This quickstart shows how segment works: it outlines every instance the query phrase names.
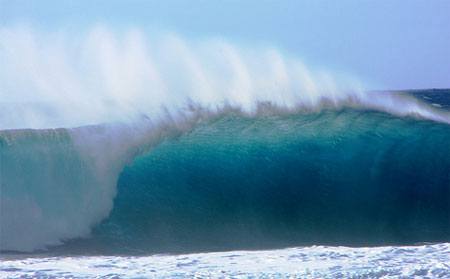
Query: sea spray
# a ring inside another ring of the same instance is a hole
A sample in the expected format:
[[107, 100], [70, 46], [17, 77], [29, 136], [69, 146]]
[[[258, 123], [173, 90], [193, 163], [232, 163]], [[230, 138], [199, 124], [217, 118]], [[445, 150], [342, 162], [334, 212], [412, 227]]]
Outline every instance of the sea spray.
[[168, 113], [174, 115], [192, 105], [212, 110], [221, 110], [225, 105], [241, 109], [247, 113], [254, 113], [259, 103], [268, 102], [283, 109], [292, 110], [302, 107], [320, 109], [325, 101], [336, 106], [351, 104], [375, 108], [402, 115], [415, 114], [445, 122], [449, 122], [449, 116], [440, 114], [425, 107], [413, 100], [409, 100], [388, 94], [382, 97], [374, 96], [364, 91], [363, 85], [354, 78], [340, 74], [335, 74], [309, 67], [292, 55], [286, 55], [272, 47], [246, 46], [242, 44], [234, 44], [223, 39], [185, 40], [171, 33], [149, 34], [136, 29], [122, 32], [114, 32], [102, 25], [73, 34], [68, 29], [57, 32], [45, 32], [25, 26], [14, 26], [0, 28], [0, 129], [37, 128], [63, 128], [111, 122], [132, 122], [144, 115], [156, 121]]

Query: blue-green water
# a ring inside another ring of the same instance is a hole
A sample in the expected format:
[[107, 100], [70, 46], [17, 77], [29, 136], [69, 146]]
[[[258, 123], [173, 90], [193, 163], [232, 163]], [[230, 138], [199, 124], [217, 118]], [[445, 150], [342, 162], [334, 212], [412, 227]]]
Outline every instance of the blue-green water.
[[120, 175], [115, 206], [109, 217], [93, 234], [110, 242], [114, 239], [138, 249], [160, 249], [215, 250], [249, 248], [255, 249], [312, 244], [324, 244], [362, 246], [368, 245], [409, 244], [420, 242], [441, 242], [450, 240], [450, 182], [449, 178], [450, 160], [450, 131], [447, 124], [411, 118], [400, 118], [373, 111], [342, 110], [310, 114], [276, 115], [270, 114], [249, 119], [233, 113], [224, 115], [209, 123], [202, 123], [191, 132], [174, 141], [165, 141], [148, 155], [136, 158], [133, 166], [127, 166]]
[[[448, 124], [412, 117], [398, 117], [375, 110], [348, 109], [287, 113], [266, 111], [251, 117], [232, 111], [198, 122], [190, 129], [164, 139], [147, 152], [136, 151], [136, 147], [123, 148], [126, 142], [117, 143], [124, 151], [118, 154], [111, 144], [122, 132], [104, 132], [117, 127], [89, 127], [72, 130], [18, 130], [2, 132], [2, 193], [3, 205], [9, 206], [11, 200], [25, 200], [31, 207], [39, 204], [40, 216], [29, 216], [31, 222], [42, 222], [37, 226], [61, 226], [60, 231], [53, 231], [35, 240], [52, 244], [71, 239], [73, 232], [86, 235], [80, 228], [93, 229], [90, 238], [72, 241], [60, 249], [73, 249], [82, 253], [135, 253], [180, 252], [274, 248], [302, 245], [348, 245], [353, 246], [404, 245], [428, 242], [448, 242], [450, 238], [450, 180], [450, 131]], [[100, 161], [91, 151], [79, 152], [79, 134], [97, 133], [105, 153], [115, 155]], [[6, 227], [6, 237], [1, 237], [8, 251], [15, 238]], [[51, 233], [59, 233], [64, 237], [49, 239]], [[15, 219], [6, 223], [20, 227]], [[86, 214], [94, 214], [95, 218], [88, 219]], [[144, 140], [136, 144], [142, 148]]]

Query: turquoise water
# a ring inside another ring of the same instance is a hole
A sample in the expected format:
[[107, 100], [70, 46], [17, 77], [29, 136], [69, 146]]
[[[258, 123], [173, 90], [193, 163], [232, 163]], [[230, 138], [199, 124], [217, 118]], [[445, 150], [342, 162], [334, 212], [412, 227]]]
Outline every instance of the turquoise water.
[[113, 123], [74, 128], [0, 131], [1, 180], [0, 275], [7, 278], [54, 278], [65, 276], [72, 278], [143, 278], [185, 278], [193, 276], [235, 278], [262, 277], [297, 278], [380, 278], [417, 277], [444, 278], [449, 275], [448, 246], [450, 239], [450, 124], [413, 115], [400, 116], [361, 107], [333, 107], [316, 110], [288, 111], [261, 105], [259, 112], [250, 115], [231, 108], [218, 113], [199, 112], [191, 119], [156, 124], [146, 120], [133, 125]]
[[[450, 131], [447, 124], [413, 117], [399, 117], [380, 112], [357, 109], [343, 109], [318, 112], [283, 113], [268, 110], [250, 118], [234, 111], [196, 122], [191, 128], [150, 147], [145, 139], [155, 139], [146, 135], [138, 142], [114, 141], [124, 132], [114, 126], [89, 127], [72, 130], [15, 130], [2, 132], [2, 204], [8, 206], [13, 199], [27, 202], [31, 212], [35, 204], [39, 205], [40, 215], [34, 217], [46, 226], [60, 226], [63, 237], [52, 239], [50, 233], [35, 241], [65, 242], [75, 230], [83, 235], [80, 225], [93, 230], [89, 239], [76, 241], [62, 248], [111, 253], [183, 252], [275, 248], [302, 245], [345, 245], [350, 246], [407, 245], [424, 242], [448, 242], [450, 235], [449, 171], [450, 167]], [[95, 152], [99, 141], [105, 153], [94, 154], [90, 148], [79, 149], [88, 144], [76, 138], [89, 133], [96, 134]], [[13, 239], [25, 236], [18, 233], [2, 238], [7, 248]], [[9, 222], [20, 230], [16, 219]], [[96, 215], [90, 221], [87, 214]], [[131, 135], [134, 130], [124, 130]]]
[[118, 180], [118, 191], [111, 214], [94, 232], [94, 236], [108, 243], [118, 241], [125, 247], [166, 251], [189, 251], [251, 248], [255, 249], [314, 244], [363, 246], [450, 241], [450, 195], [448, 171], [450, 167], [450, 132], [447, 124], [411, 118], [400, 118], [373, 111], [341, 110], [324, 112], [319, 114], [294, 114], [290, 115], [266, 114], [251, 119], [232, 113], [223, 115], [207, 123], [201, 123], [192, 131], [176, 140], [167, 140], [147, 155], [136, 158], [133, 165], [125, 167]]

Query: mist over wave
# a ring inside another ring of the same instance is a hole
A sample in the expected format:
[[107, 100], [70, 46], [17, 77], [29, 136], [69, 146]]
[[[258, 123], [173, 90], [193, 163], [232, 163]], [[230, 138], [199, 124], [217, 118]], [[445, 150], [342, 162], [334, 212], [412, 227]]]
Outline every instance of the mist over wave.
[[281, 108], [291, 110], [300, 107], [319, 109], [325, 100], [334, 105], [348, 104], [369, 106], [399, 114], [415, 114], [442, 121], [448, 121], [448, 117], [437, 114], [411, 100], [406, 100], [387, 94], [380, 96], [364, 92], [363, 85], [354, 78], [337, 73], [332, 74], [321, 70], [311, 70], [298, 59], [284, 54], [272, 47], [265, 47], [238, 45], [219, 38], [206, 40], [185, 40], [171, 33], [149, 34], [136, 29], [120, 32], [114, 32], [103, 26], [97, 26], [82, 32], [73, 32], [66, 30], [55, 32], [45, 32], [25, 26], [0, 28], [0, 129], [72, 127], [109, 122], [132, 122], [144, 116], [156, 121], [171, 113], [173, 117], [192, 106], [218, 110], [226, 106], [238, 107], [247, 113], [253, 113], [260, 102], [268, 102]]

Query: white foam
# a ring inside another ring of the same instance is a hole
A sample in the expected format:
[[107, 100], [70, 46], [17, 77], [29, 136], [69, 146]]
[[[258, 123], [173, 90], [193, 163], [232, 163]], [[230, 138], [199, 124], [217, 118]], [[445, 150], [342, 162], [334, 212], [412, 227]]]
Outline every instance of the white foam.
[[135, 257], [117, 256], [93, 256], [36, 258], [4, 260], [0, 263], [0, 276], [13, 278], [24, 277], [58, 278], [62, 277], [87, 278], [236, 278], [448, 278], [450, 274], [450, 266], [448, 260], [450, 256], [450, 244], [444, 244], [397, 247], [393, 246], [370, 248], [327, 247], [319, 246], [292, 248], [263, 251], [238, 251], [176, 255], [160, 255]]

